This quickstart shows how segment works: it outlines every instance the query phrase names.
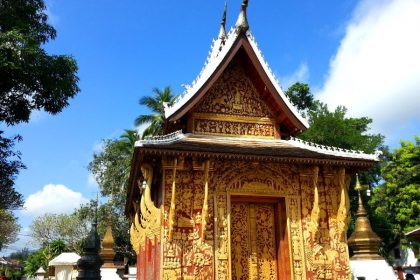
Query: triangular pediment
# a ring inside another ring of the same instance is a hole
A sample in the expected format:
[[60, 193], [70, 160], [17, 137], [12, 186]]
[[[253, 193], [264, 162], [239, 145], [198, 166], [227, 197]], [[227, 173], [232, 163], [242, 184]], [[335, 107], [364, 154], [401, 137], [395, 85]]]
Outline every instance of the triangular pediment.
[[260, 117], [261, 118], [273, 118], [274, 114], [270, 110], [250, 78], [246, 73], [245, 66], [237, 59], [231, 62], [220, 77], [214, 84], [203, 98], [199, 102], [193, 110], [196, 113], [221, 114], [228, 116]]
[[[306, 120], [302, 117], [286, 97], [261, 55], [251, 34], [247, 32], [246, 34], [230, 34], [230, 38], [223, 47], [218, 55], [213, 58], [202, 71], [197, 79], [175, 105], [167, 109], [166, 115], [170, 123], [178, 122], [183, 120], [189, 123], [187, 131], [194, 133], [223, 134], [231, 135], [221, 131], [221, 129], [236, 130], [231, 136], [259, 136], [273, 138], [280, 138], [281, 134], [292, 137], [308, 127]], [[246, 125], [239, 130], [239, 125], [232, 126], [225, 121], [234, 121], [245, 124], [252, 123], [253, 125]], [[205, 119], [211, 120], [212, 128], [202, 122]], [[193, 120], [185, 120], [185, 118], [193, 118]]]

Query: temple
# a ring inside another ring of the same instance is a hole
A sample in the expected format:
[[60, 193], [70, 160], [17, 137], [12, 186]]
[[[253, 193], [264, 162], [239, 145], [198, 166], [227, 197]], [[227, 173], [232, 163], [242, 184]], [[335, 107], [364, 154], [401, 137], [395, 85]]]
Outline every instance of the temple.
[[165, 128], [166, 135], [138, 140], [134, 152], [127, 196], [126, 213], [131, 222], [130, 236], [133, 247], [137, 254], [137, 279], [350, 279], [349, 257], [346, 236], [349, 214], [348, 188], [352, 177], [357, 171], [369, 169], [378, 159], [378, 155], [318, 145], [294, 138], [310, 125], [287, 98], [262, 55], [250, 30], [246, 14], [248, 1], [244, 0], [236, 24], [229, 32], [225, 32], [225, 15], [217, 38], [214, 42], [205, 65], [198, 76], [173, 105], [165, 108], [166, 121]]

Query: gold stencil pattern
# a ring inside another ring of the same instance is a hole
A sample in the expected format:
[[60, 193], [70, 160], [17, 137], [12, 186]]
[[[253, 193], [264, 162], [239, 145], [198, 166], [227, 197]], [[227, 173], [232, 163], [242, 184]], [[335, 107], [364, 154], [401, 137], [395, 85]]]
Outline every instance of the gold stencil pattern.
[[274, 138], [274, 125], [270, 123], [249, 123], [230, 121], [226, 121], [203, 119], [194, 119], [194, 133], [213, 135], [218, 135], [237, 136], [244, 137], [257, 136], [261, 137]]
[[237, 280], [260, 279], [277, 280], [276, 240], [274, 222], [274, 204], [244, 203], [233, 203], [231, 207], [231, 244], [232, 266], [232, 279]]
[[275, 138], [275, 122], [272, 113], [256, 88], [245, 72], [244, 68], [238, 63], [234, 63], [228, 66], [220, 78], [212, 87], [200, 103], [195, 107], [193, 115], [193, 133], [215, 135], [222, 135], [242, 137]]
[[245, 72], [244, 67], [237, 63], [233, 63], [228, 66], [222, 75], [209, 91], [194, 112], [207, 113], [219, 113], [228, 115], [247, 116], [272, 118], [272, 114], [266, 104], [262, 99], [260, 94], [257, 90], [252, 82]]
[[277, 280], [277, 270], [276, 241], [274, 221], [274, 205], [270, 204], [256, 204], [255, 210], [256, 214], [256, 237], [258, 264], [258, 279], [264, 279]]
[[[241, 195], [279, 198], [284, 197], [286, 204], [287, 230], [291, 277], [295, 280], [316, 279], [348, 279], [349, 275], [348, 254], [345, 241], [341, 239], [343, 227], [348, 217], [346, 195], [342, 192], [347, 190], [348, 176], [335, 167], [322, 167], [290, 165], [274, 163], [212, 160], [212, 167], [207, 179], [205, 168], [193, 168], [193, 160], [186, 158], [182, 168], [176, 171], [176, 179], [175, 207], [172, 242], [168, 237], [169, 219], [173, 178], [172, 165], [166, 168], [164, 183], [164, 197], [162, 249], [162, 279], [244, 279], [245, 275], [254, 275], [256, 279], [276, 279], [276, 243], [273, 243], [275, 212], [272, 205], [253, 202], [241, 204], [236, 201], [231, 202], [231, 197]], [[207, 200], [208, 218], [205, 227], [203, 223], [203, 210]], [[133, 225], [141, 227], [140, 223]], [[206, 185], [208, 190], [206, 199]]]
[[232, 267], [232, 280], [247, 280], [251, 278], [249, 278], [251, 262], [250, 256], [251, 256], [250, 240], [249, 231], [250, 226], [249, 211], [248, 204], [244, 203], [236, 203], [232, 204], [231, 211], [232, 218], [231, 223], [231, 233]]

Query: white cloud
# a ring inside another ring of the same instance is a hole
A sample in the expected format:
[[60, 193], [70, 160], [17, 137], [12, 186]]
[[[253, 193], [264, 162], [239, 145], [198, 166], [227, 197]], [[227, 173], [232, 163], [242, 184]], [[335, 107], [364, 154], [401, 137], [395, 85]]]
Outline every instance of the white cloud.
[[141, 137], [144, 131], [150, 124], [151, 123], [146, 123], [142, 124], [136, 127], [135, 130], [136, 130], [138, 135], [140, 136], [138, 137]]
[[30, 122], [33, 123], [38, 123], [42, 122], [42, 121], [50, 116], [49, 113], [46, 112], [42, 110], [33, 110], [30, 115]]
[[308, 67], [306, 63], [302, 63], [299, 67], [298, 69], [297, 69], [290, 75], [282, 77], [280, 79], [282, 86], [285, 90], [295, 83], [297, 82], [301, 82], [305, 83], [308, 81], [309, 75], [309, 71]]
[[331, 110], [338, 105], [345, 105], [348, 109], [349, 115], [358, 117], [365, 116], [374, 118], [373, 128], [374, 132], [380, 132], [391, 138], [403, 132], [401, 127], [420, 118], [420, 38], [419, 34], [420, 20], [420, 0], [362, 0], [356, 9], [351, 20], [347, 26], [345, 35], [336, 54], [330, 62], [330, 69], [324, 85], [317, 94], [317, 98], [329, 104]]
[[94, 175], [91, 173], [88, 174], [87, 183], [88, 187], [93, 188], [93, 189], [98, 190], [99, 188], [99, 186], [96, 180]]
[[26, 215], [37, 216], [42, 215], [46, 213], [70, 213], [81, 204], [88, 202], [88, 198], [83, 197], [82, 193], [76, 192], [61, 184], [46, 184], [42, 190], [30, 195], [26, 200], [24, 207], [25, 208], [24, 212]]
[[58, 24], [60, 20], [60, 17], [52, 11], [53, 6], [54, 8], [55, 2], [56, 1], [51, 0], [47, 0], [46, 3], [46, 13], [48, 17], [48, 22], [54, 26]]

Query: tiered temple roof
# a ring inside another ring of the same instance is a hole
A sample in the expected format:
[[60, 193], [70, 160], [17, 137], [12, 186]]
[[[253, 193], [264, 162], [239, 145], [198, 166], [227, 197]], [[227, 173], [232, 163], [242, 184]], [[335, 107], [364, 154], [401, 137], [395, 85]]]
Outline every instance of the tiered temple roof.
[[221, 75], [240, 49], [244, 50], [251, 61], [251, 68], [255, 70], [262, 80], [264, 89], [269, 90], [270, 100], [277, 105], [276, 109], [285, 113], [292, 123], [296, 132], [301, 131], [309, 127], [307, 120], [301, 115], [283, 91], [278, 80], [269, 66], [261, 52], [256, 41], [249, 28], [246, 16], [246, 6], [243, 4], [235, 26], [225, 36], [225, 12], [224, 14], [218, 38], [214, 40], [204, 66], [194, 81], [189, 85], [184, 86], [185, 90], [179, 97], [173, 105], [165, 108], [165, 116], [170, 121], [177, 121], [191, 109], [201, 98], [207, 92], [210, 87]]

